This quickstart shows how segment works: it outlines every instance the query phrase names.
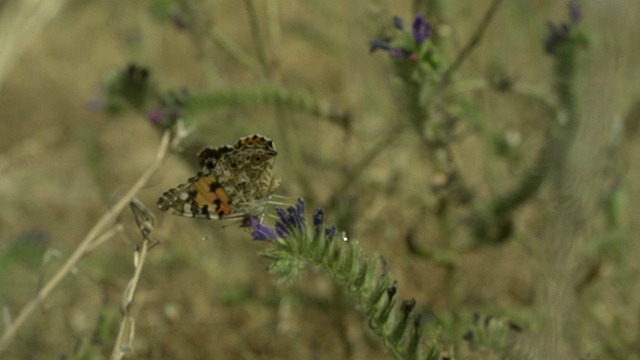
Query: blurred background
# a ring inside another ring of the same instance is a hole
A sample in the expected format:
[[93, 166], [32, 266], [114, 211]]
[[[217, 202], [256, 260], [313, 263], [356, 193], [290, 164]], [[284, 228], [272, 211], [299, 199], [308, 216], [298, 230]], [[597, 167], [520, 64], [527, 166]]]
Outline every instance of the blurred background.
[[[550, 98], [554, 96], [553, 59], [543, 50], [549, 22], [568, 21], [565, 1], [504, 1], [476, 46], [455, 74], [452, 86], [458, 96], [447, 105], [447, 114], [456, 117], [452, 155], [474, 198], [441, 216], [437, 193], [442, 175], [409, 124], [388, 53], [369, 53], [369, 40], [398, 35], [391, 19], [398, 15], [408, 28], [417, 12], [438, 18], [433, 26], [441, 41], [443, 62], [451, 63], [474, 35], [492, 1], [316, 1], [149, 0], [145, 1], [17, 1], [0, 1], [0, 300], [5, 326], [65, 260], [97, 220], [129, 188], [153, 160], [160, 140], [159, 126], [144, 111], [109, 108], [107, 92], [132, 63], [148, 72], [150, 85], [166, 98], [214, 93], [222, 99], [188, 115], [189, 134], [182, 153], [173, 154], [137, 197], [159, 217], [158, 237], [164, 241], [149, 253], [131, 312], [137, 323], [131, 359], [390, 359], [346, 290], [311, 268], [300, 283], [281, 284], [265, 270], [269, 262], [257, 254], [269, 245], [251, 240], [247, 231], [223, 224], [160, 214], [154, 205], [161, 193], [194, 175], [197, 148], [233, 144], [239, 137], [258, 133], [273, 139], [279, 153], [276, 164], [285, 204], [304, 196], [309, 214], [317, 206], [325, 207], [328, 223], [334, 223], [369, 254], [385, 256], [403, 299], [416, 298], [429, 336], [458, 358], [491, 358], [495, 353], [464, 340], [476, 313], [519, 324], [513, 336], [527, 338], [531, 354], [546, 346], [582, 359], [640, 359], [640, 311], [637, 258], [639, 249], [633, 240], [639, 226], [633, 205], [638, 198], [637, 133], [640, 122], [640, 64], [634, 40], [640, 30], [640, 4], [632, 0], [578, 2], [589, 44], [579, 55], [577, 93], [581, 122], [570, 152], [571, 170], [564, 175], [578, 202], [564, 209], [549, 182], [511, 214], [507, 234], [498, 241], [479, 244], [470, 225], [474, 212], [499, 193], [514, 186], [534, 161], [549, 132], [549, 114], [538, 102], [487, 86], [496, 78]], [[133, 248], [141, 238], [128, 209], [121, 217], [126, 230], [85, 257], [21, 329], [2, 359], [92, 359], [109, 357], [118, 328], [120, 299], [133, 270]], [[265, 86], [286, 89], [312, 102], [298, 106], [260, 98]], [[557, 256], [559, 245], [548, 238], [576, 245]], [[560, 287], [564, 303], [555, 307], [554, 287]], [[580, 218], [565, 219], [575, 204]], [[558, 336], [555, 346], [543, 334]], [[561, 326], [548, 319], [561, 316]]]

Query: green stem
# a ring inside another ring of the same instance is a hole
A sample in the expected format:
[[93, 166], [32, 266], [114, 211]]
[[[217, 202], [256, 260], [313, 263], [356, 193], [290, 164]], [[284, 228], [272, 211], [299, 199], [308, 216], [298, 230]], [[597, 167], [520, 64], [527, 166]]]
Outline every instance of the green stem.
[[268, 62], [266, 51], [261, 36], [259, 23], [257, 13], [254, 5], [253, 0], [245, 0], [245, 5], [249, 18], [249, 23], [254, 45], [255, 46], [258, 58], [261, 65], [264, 76], [268, 79], [271, 77], [271, 69]]

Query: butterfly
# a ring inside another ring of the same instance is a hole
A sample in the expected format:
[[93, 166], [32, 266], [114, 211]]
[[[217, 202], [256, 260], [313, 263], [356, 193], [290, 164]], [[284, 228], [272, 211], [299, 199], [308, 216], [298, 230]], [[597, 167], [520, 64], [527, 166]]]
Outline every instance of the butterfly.
[[234, 146], [226, 145], [218, 148], [206, 147], [197, 154], [199, 162], [202, 168], [196, 175], [187, 180], [187, 182], [167, 191], [159, 198], [157, 205], [160, 210], [167, 213], [187, 217], [213, 219], [235, 219], [244, 220], [251, 216], [261, 216], [264, 212], [269, 199], [280, 183], [280, 179], [273, 174], [273, 168], [277, 154], [272, 140], [257, 134], [240, 138]]

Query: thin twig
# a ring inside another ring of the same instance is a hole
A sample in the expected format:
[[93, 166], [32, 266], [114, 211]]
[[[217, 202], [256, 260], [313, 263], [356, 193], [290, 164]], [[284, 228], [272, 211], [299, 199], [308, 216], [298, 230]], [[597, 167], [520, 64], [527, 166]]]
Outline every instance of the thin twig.
[[384, 137], [371, 148], [371, 150], [361, 157], [357, 163], [350, 168], [348, 173], [344, 176], [341, 184], [336, 187], [337, 191], [333, 193], [330, 199], [327, 203], [331, 204], [335, 204], [339, 197], [345, 194], [356, 182], [356, 181], [376, 157], [380, 154], [398, 138], [403, 132], [405, 124], [401, 122], [395, 125], [392, 129], [388, 131], [386, 136]]
[[219, 48], [225, 51], [239, 63], [246, 67], [250, 72], [259, 77], [263, 76], [262, 68], [260, 62], [255, 59], [234, 42], [230, 41], [213, 29], [206, 34]]
[[163, 136], [154, 161], [124, 196], [119, 200], [117, 204], [107, 211], [102, 217], [94, 226], [76, 248], [72, 254], [56, 273], [36, 294], [22, 309], [19, 314], [11, 325], [4, 333], [0, 339], [0, 354], [5, 351], [15, 336], [19, 329], [57, 286], [71, 271], [92, 246], [96, 240], [108, 225], [114, 222], [125, 206], [127, 206], [131, 200], [147, 183], [151, 177], [161, 165], [166, 158], [170, 147], [175, 143], [176, 139], [172, 139], [171, 132], [166, 132]]
[[124, 226], [121, 224], [117, 224], [112, 228], [110, 229], [106, 232], [93, 241], [87, 249], [86, 248], [85, 255], [86, 255], [90, 253], [112, 237], [123, 230]]
[[[123, 348], [122, 343], [126, 333], [129, 334], [129, 343], [131, 342], [134, 329], [134, 319], [129, 316], [130, 307], [133, 302], [141, 272], [147, 255], [150, 244], [150, 240], [146, 239], [143, 242], [141, 249], [134, 254], [134, 261], [135, 271], [133, 276], [125, 288], [121, 305], [122, 320], [115, 344], [111, 356], [111, 360], [118, 360], [123, 358], [126, 353], [130, 350], [130, 346]], [[127, 324], [129, 324], [127, 332]]]
[[475, 48], [478, 45], [501, 3], [503, 0], [494, 0], [490, 7], [485, 13], [483, 18], [473, 36], [462, 50], [454, 61], [444, 73], [438, 87], [442, 90], [448, 85], [451, 80], [452, 76], [459, 67]]

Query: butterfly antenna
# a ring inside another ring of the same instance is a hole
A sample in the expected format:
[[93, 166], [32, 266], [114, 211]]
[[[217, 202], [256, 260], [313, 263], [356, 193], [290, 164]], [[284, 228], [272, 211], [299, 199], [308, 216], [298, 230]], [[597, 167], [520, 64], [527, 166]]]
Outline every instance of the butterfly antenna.
[[286, 207], [295, 205], [297, 201], [297, 198], [289, 196], [284, 196], [276, 195], [274, 194], [269, 197], [268, 203], [273, 206], [275, 206]]

